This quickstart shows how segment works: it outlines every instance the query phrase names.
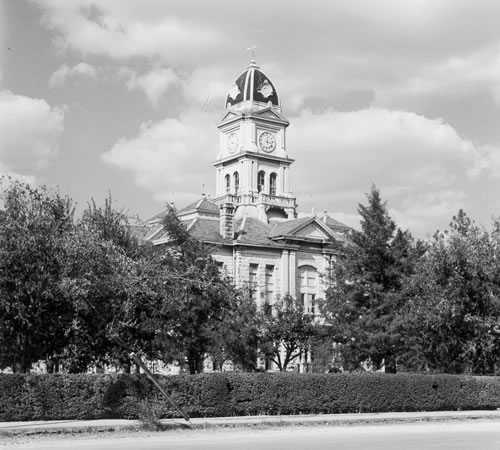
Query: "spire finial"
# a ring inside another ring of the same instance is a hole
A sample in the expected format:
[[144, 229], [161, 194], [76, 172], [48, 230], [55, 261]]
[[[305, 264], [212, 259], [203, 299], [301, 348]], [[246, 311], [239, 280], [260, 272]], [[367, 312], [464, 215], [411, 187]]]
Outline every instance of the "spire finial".
[[255, 51], [258, 47], [255, 45], [253, 45], [249, 47], [248, 46], [247, 51], [251, 52], [252, 57], [251, 64], [255, 64], [256, 63], [255, 58]]

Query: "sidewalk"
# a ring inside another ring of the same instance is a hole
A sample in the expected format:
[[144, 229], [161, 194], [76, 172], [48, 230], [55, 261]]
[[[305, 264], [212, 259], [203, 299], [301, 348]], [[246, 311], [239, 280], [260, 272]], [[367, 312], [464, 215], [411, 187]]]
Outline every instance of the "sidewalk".
[[[426, 412], [369, 413], [363, 414], [340, 414], [285, 416], [253, 416], [210, 418], [191, 418], [191, 425], [182, 419], [166, 419], [161, 421], [166, 429], [179, 429], [183, 428], [204, 429], [214, 427], [240, 427], [302, 425], [330, 425], [334, 426], [364, 424], [389, 423], [399, 423], [460, 420], [491, 420], [500, 421], [500, 410], [492, 410], [488, 411], [460, 411]], [[0, 422], [0, 435], [55, 433], [67, 433], [78, 432], [131, 430], [140, 427], [140, 421], [119, 419], [105, 419], [101, 420], [69, 420], [18, 422]]]

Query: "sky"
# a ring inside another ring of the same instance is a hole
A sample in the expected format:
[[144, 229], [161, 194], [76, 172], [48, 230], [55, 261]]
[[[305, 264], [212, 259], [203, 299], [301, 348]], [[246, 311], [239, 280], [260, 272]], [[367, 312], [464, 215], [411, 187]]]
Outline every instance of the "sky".
[[256, 45], [255, 61], [278, 89], [284, 115], [288, 118], [287, 151], [294, 162], [290, 178], [302, 214], [328, 210], [335, 219], [359, 228], [358, 204], [366, 204], [366, 195], [375, 184], [397, 225], [422, 239], [446, 228], [460, 208], [486, 229], [500, 212], [500, 4], [497, 0], [310, 0], [306, 1], [148, 0], [0, 0], [0, 173], [41, 185], [47, 185], [72, 198], [81, 210], [92, 197], [99, 205], [110, 193], [116, 206], [145, 219], [161, 211], [166, 202], [182, 207], [215, 190], [215, 171], [212, 165], [218, 152], [217, 122], [222, 118], [225, 98], [231, 85], [250, 63], [249, 47]]

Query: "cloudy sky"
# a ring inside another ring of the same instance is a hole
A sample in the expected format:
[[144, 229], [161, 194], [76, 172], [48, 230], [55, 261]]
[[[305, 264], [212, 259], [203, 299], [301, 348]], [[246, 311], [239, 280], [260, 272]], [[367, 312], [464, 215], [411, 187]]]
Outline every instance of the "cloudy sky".
[[217, 121], [221, 118], [226, 92], [250, 61], [248, 46], [257, 45], [256, 59], [263, 72], [271, 78], [281, 96], [283, 112], [291, 124], [288, 130], [288, 153], [295, 161], [291, 179], [301, 212], [329, 210], [337, 218], [352, 226], [357, 221], [357, 203], [363, 203], [372, 183], [379, 187], [394, 220], [420, 238], [446, 227], [460, 207], [478, 222], [489, 228], [493, 216], [500, 215], [500, 3], [496, 0], [311, 0], [305, 1], [149, 0], [0, 0], [0, 173], [8, 173], [36, 183], [54, 186], [83, 206], [92, 197], [101, 203], [110, 191], [118, 206], [146, 218], [160, 211], [167, 200], [181, 207], [207, 193], [214, 193], [215, 172], [211, 165], [218, 151]]

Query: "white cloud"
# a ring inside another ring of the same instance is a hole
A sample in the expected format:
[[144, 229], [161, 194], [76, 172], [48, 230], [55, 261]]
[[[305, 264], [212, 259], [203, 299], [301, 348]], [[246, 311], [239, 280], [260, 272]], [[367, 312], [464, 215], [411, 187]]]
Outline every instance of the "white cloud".
[[0, 195], [12, 184], [10, 183], [17, 181], [25, 184], [36, 185], [36, 178], [31, 175], [23, 175], [13, 172], [3, 171], [0, 164]]
[[449, 125], [439, 120], [431, 120], [413, 113], [373, 108], [359, 111], [343, 113], [331, 111], [319, 115], [306, 111], [296, 118], [289, 130], [289, 155], [299, 161], [293, 168], [294, 190], [300, 194], [298, 202], [307, 207], [311, 202], [320, 201], [328, 204], [329, 209], [347, 211], [360, 202], [365, 202], [360, 192], [367, 192], [372, 182], [376, 184], [403, 226], [409, 226], [417, 235], [433, 229], [437, 223], [448, 223], [449, 219], [467, 200], [464, 190], [465, 184], [474, 182], [480, 174], [495, 176], [498, 172], [500, 165], [491, 155], [496, 153], [490, 148], [478, 146], [463, 138]]
[[121, 61], [134, 57], [159, 58], [165, 61], [179, 61], [186, 60], [186, 56], [203, 55], [205, 49], [223, 45], [223, 39], [217, 29], [195, 24], [192, 20], [182, 19], [170, 13], [170, 9], [165, 7], [165, 3], [156, 1], [143, 1], [139, 4], [135, 1], [126, 1], [102, 0], [98, 2], [91, 0], [76, 0], [69, 2], [65, 0], [33, 0], [44, 9], [44, 24], [49, 28], [59, 32], [59, 46], [75, 49], [83, 54], [104, 55]]
[[217, 111], [220, 115], [225, 107], [224, 103], [228, 92], [233, 80], [235, 80], [239, 74], [232, 69], [220, 66], [211, 65], [203, 67], [195, 68], [183, 82], [183, 91], [186, 101], [192, 105], [201, 109]]
[[80, 62], [74, 66], [70, 67], [65, 64], [61, 65], [51, 76], [49, 80], [49, 87], [54, 87], [63, 84], [70, 78], [97, 79], [97, 69], [91, 65], [84, 62]]
[[389, 212], [391, 216], [402, 229], [407, 229], [417, 233], [421, 236], [425, 234], [431, 234], [438, 228], [445, 229], [453, 216], [459, 209], [463, 209], [468, 197], [463, 190], [444, 189], [431, 192], [417, 191], [408, 196], [404, 199], [395, 207], [389, 207]]
[[8, 48], [6, 37], [7, 24], [6, 19], [7, 16], [4, 10], [5, 9], [4, 2], [0, 2], [0, 86], [2, 82], [2, 74], [4, 63], [5, 54]]
[[3, 89], [0, 93], [0, 137], [0, 161], [3, 171], [29, 173], [45, 166], [58, 151], [58, 140], [63, 131], [64, 119], [64, 113], [60, 108], [52, 107], [43, 99], [34, 99], [19, 95], [15, 95]]
[[341, 212], [333, 212], [328, 214], [332, 217], [342, 223], [349, 226], [354, 229], [359, 230], [361, 229], [360, 220], [360, 216], [356, 214], [349, 214]]
[[137, 136], [131, 139], [120, 139], [111, 150], [101, 155], [104, 161], [121, 169], [131, 171], [137, 184], [153, 192], [157, 200], [170, 200], [174, 198], [176, 202], [197, 197], [204, 190], [203, 185], [211, 184], [215, 176], [210, 169], [211, 162], [214, 158], [216, 146], [215, 116], [200, 112], [190, 111], [178, 119], [168, 118], [156, 123], [143, 123]]
[[500, 105], [500, 42], [493, 45], [486, 46], [467, 54], [450, 56], [438, 63], [421, 67], [418, 74], [408, 79], [404, 79], [393, 85], [386, 87], [377, 92], [376, 104], [387, 105], [407, 104], [411, 102], [419, 102], [437, 95], [451, 97], [472, 96], [484, 93], [491, 95]]
[[24, 184], [36, 185], [36, 180], [34, 176], [23, 175], [5, 170], [0, 161], [0, 209], [4, 208], [5, 206], [4, 198], [3, 197], [6, 190], [10, 187], [13, 182], [18, 181]]
[[[366, 2], [362, 7], [352, 0], [314, 1], [308, 8], [299, 2], [257, 0], [251, 3], [217, 0], [192, 4], [183, 0], [119, 0], [31, 0], [42, 8], [45, 26], [69, 55], [94, 63], [100, 83], [124, 83], [128, 89], [142, 91], [153, 105], [167, 98], [170, 116], [188, 109], [218, 113], [210, 122], [192, 112], [144, 126], [135, 138], [120, 141], [102, 158], [111, 164], [132, 172], [137, 182], [163, 198], [173, 192], [199, 192], [200, 180], [214, 175], [209, 162], [217, 153], [215, 124], [223, 109], [223, 99], [232, 81], [244, 70], [248, 59], [244, 49], [254, 43], [258, 45], [257, 62], [276, 85], [291, 125], [287, 141], [290, 156], [295, 159], [292, 182], [302, 208], [344, 210], [345, 221], [354, 221], [356, 204], [364, 201], [363, 195], [375, 181], [389, 201], [389, 206], [402, 224], [415, 224], [416, 232], [433, 230], [438, 222], [447, 224], [457, 208], [497, 190], [492, 181], [500, 176], [500, 134], [494, 126], [500, 100], [500, 36], [495, 18], [500, 12], [500, 2], [483, 0], [480, 7], [469, 0], [426, 0]], [[51, 86], [86, 74], [63, 65], [51, 78]], [[482, 205], [485, 212], [499, 208], [485, 200]], [[201, 150], [203, 139], [211, 143]], [[199, 149], [194, 158], [189, 149]]]
[[173, 69], [160, 67], [156, 65], [148, 72], [142, 75], [138, 75], [135, 70], [127, 66], [121, 66], [117, 67], [109, 65], [95, 66], [89, 64], [85, 62], [81, 62], [70, 68], [65, 64], [61, 65], [51, 76], [49, 80], [49, 86], [54, 87], [63, 84], [69, 80], [87, 80], [106, 82], [124, 81], [128, 90], [139, 90], [143, 91], [151, 103], [156, 106], [159, 100], [171, 86], [179, 82], [179, 77]]
[[[480, 147], [459, 136], [451, 126], [440, 120], [431, 120], [414, 113], [373, 108], [346, 113], [331, 111], [318, 115], [305, 110], [290, 126], [288, 142], [290, 156], [298, 161], [293, 167], [292, 181], [302, 211], [329, 209], [335, 218], [356, 228], [360, 224], [355, 212], [357, 203], [364, 203], [363, 193], [374, 183], [380, 188], [394, 218], [401, 227], [408, 228], [419, 237], [440, 227], [445, 227], [452, 216], [469, 201], [466, 186], [475, 182], [480, 175], [496, 176], [500, 171], [500, 161], [492, 162], [493, 149]], [[203, 190], [202, 185], [213, 186], [214, 173], [210, 169], [217, 147], [216, 114], [190, 111], [179, 118], [169, 118], [160, 122], [143, 124], [136, 138], [119, 140], [108, 153], [101, 155], [104, 161], [121, 169], [132, 172], [136, 183], [153, 192], [157, 200], [175, 200], [177, 204], [183, 205], [197, 197]]]
[[146, 95], [153, 106], [157, 105], [159, 100], [171, 86], [176, 84], [180, 81], [175, 71], [170, 68], [155, 67], [149, 72], [143, 75], [138, 76], [132, 69], [123, 66], [119, 71], [119, 75], [125, 79], [128, 90], [142, 90]]

